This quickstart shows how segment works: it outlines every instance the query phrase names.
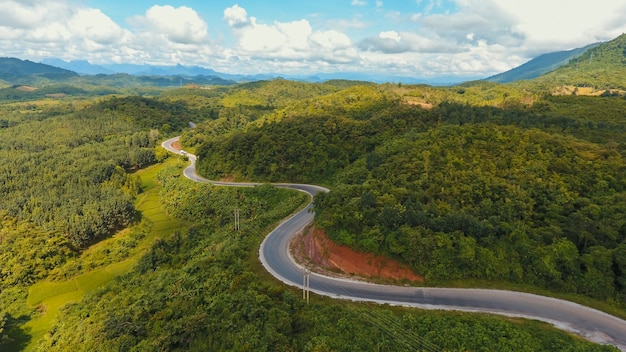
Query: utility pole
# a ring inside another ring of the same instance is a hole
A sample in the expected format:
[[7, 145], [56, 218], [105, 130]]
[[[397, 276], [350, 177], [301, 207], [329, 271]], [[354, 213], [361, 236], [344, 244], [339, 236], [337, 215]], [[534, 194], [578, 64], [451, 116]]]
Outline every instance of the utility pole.
[[240, 229], [240, 217], [239, 208], [235, 208], [234, 213], [235, 221], [235, 225], [234, 227], [235, 231], [239, 231]]
[[309, 269], [305, 269], [303, 275], [303, 298], [304, 300], [305, 298], [307, 306], [309, 304], [310, 290], [310, 275], [311, 271]]

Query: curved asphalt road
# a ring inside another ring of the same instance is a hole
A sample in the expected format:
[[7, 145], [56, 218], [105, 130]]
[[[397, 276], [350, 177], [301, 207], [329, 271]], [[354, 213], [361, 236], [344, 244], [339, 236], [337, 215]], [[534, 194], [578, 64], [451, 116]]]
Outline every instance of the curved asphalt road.
[[[454, 310], [474, 312], [481, 312], [534, 319], [548, 322], [561, 329], [573, 332], [597, 343], [613, 345], [626, 352], [626, 321], [597, 310], [567, 301], [526, 293], [498, 290], [476, 289], [426, 288], [379, 285], [350, 280], [333, 278], [311, 272], [309, 287], [311, 291], [321, 295], [356, 301], [365, 301], [430, 309]], [[289, 252], [289, 241], [314, 219], [313, 204], [309, 204], [306, 208], [285, 220], [265, 238], [261, 245], [259, 253], [261, 262], [270, 273], [287, 285], [303, 288], [304, 269], [294, 261]], [[255, 186], [259, 183], [237, 183], [210, 181], [197, 175], [195, 171], [196, 156], [186, 153], [192, 164], [184, 170], [184, 175], [194, 181], [226, 186]], [[307, 193], [313, 197], [317, 192], [328, 192], [328, 189], [319, 186], [299, 184], [273, 184], [278, 187], [291, 188]], [[176, 137], [163, 142], [162, 146], [171, 152], [182, 154], [171, 145], [180, 137]]]

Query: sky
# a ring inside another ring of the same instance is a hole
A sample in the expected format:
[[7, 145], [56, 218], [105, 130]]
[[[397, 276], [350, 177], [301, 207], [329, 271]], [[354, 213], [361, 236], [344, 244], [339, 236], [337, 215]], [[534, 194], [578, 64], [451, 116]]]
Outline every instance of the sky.
[[543, 53], [572, 49], [596, 42], [610, 40], [626, 32], [626, 0], [296, 0], [245, 0], [235, 1], [213, 0], [0, 0], [0, 56], [40, 61], [46, 58], [59, 58], [65, 60], [86, 60], [93, 64], [128, 63], [137, 64], [202, 66], [226, 73], [247, 74], [263, 73], [298, 74], [356, 72], [429, 79], [439, 77], [482, 78], [511, 69]]

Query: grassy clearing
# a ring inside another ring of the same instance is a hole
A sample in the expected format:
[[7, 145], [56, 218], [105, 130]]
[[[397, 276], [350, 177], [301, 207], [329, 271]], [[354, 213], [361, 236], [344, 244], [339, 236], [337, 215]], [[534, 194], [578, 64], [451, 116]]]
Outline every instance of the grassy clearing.
[[64, 266], [56, 276], [61, 277], [69, 273], [79, 273], [61, 281], [43, 281], [33, 284], [30, 288], [26, 304], [40, 311], [40, 315], [26, 323], [24, 327], [31, 337], [30, 342], [25, 351], [34, 351], [38, 343], [50, 329], [61, 308], [68, 303], [80, 301], [84, 295], [94, 291], [108, 283], [115, 277], [129, 272], [139, 259], [152, 244], [156, 238], [166, 235], [182, 227], [182, 223], [166, 214], [159, 204], [158, 186], [154, 179], [159, 170], [177, 162], [177, 159], [170, 159], [163, 164], [155, 165], [137, 172], [141, 179], [144, 192], [137, 197], [136, 207], [142, 215], [142, 221], [135, 226], [142, 231], [132, 228], [121, 231], [114, 236], [97, 244], [86, 250], [77, 258]]
[[64, 294], [75, 291], [78, 289], [74, 281], [56, 282], [50, 282], [45, 281], [34, 284], [30, 287], [27, 302], [28, 305], [33, 306], [39, 304], [46, 299], [52, 297]]
[[37, 307], [41, 314], [40, 314], [38, 318], [28, 321], [25, 325], [25, 329], [31, 336], [30, 344], [26, 347], [25, 351], [34, 351], [38, 341], [49, 331], [61, 308], [68, 303], [80, 301], [84, 295], [85, 291], [75, 290], [74, 291], [68, 292], [50, 297], [42, 301]]

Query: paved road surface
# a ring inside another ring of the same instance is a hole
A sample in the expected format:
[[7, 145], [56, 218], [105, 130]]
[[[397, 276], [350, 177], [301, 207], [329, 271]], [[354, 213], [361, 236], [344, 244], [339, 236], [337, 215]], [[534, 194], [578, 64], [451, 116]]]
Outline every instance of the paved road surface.
[[[626, 351], [626, 321], [591, 308], [567, 301], [531, 294], [510, 291], [478, 289], [422, 288], [369, 284], [365, 282], [328, 277], [311, 272], [309, 287], [311, 291], [321, 295], [356, 301], [366, 301], [416, 307], [424, 309], [438, 309], [488, 313], [528, 318], [549, 322], [561, 329], [573, 332], [597, 343], [616, 345], [621, 351]], [[313, 204], [309, 204], [306, 208], [284, 221], [265, 238], [260, 247], [259, 256], [262, 263], [269, 272], [287, 285], [303, 288], [304, 269], [294, 261], [289, 252], [289, 241], [314, 219]], [[192, 163], [184, 170], [184, 175], [191, 180], [227, 186], [253, 186], [259, 183], [238, 183], [210, 181], [197, 175], [195, 171], [196, 156], [186, 153]], [[274, 186], [295, 189], [314, 196], [318, 192], [328, 192], [327, 188], [311, 185], [281, 183]], [[178, 140], [178, 136], [163, 142], [162, 146], [174, 153], [182, 153], [172, 147], [172, 143]]]

